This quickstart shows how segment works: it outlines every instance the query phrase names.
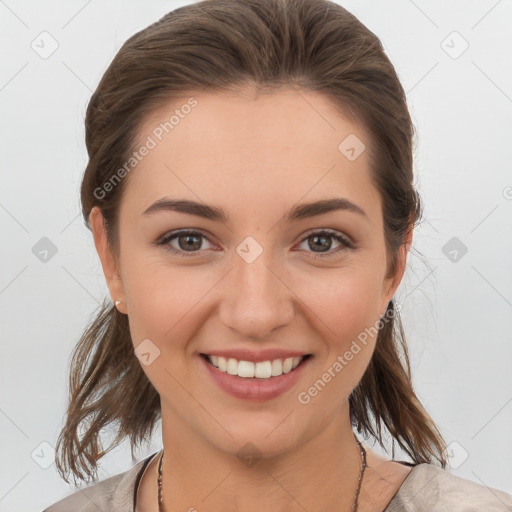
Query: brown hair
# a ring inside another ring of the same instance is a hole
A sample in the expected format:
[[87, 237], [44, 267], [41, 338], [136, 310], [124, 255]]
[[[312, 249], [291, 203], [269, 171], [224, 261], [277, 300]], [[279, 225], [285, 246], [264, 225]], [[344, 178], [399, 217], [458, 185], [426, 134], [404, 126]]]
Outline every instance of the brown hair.
[[[407, 232], [421, 217], [421, 202], [413, 184], [413, 127], [400, 81], [378, 38], [357, 19], [338, 4], [324, 0], [206, 0], [176, 9], [131, 37], [125, 42], [104, 74], [88, 105], [86, 116], [86, 142], [89, 158], [81, 186], [82, 211], [86, 226], [90, 229], [89, 214], [94, 206], [101, 207], [112, 252], [118, 254], [118, 212], [127, 176], [105, 194], [104, 184], [121, 168], [133, 152], [140, 125], [153, 110], [175, 98], [208, 88], [212, 91], [236, 90], [249, 84], [262, 91], [284, 86], [319, 92], [330, 98], [337, 109], [366, 128], [371, 144], [372, 178], [381, 194], [389, 275], [396, 270], [398, 248], [405, 243]], [[108, 300], [82, 335], [73, 353], [70, 372], [70, 397], [66, 421], [57, 442], [57, 466], [65, 481], [70, 471], [82, 481], [97, 471], [97, 461], [129, 436], [132, 449], [151, 435], [160, 414], [159, 395], [147, 378], [134, 352], [126, 315], [120, 313]], [[392, 299], [379, 332], [373, 357], [360, 382], [349, 397], [351, 421], [359, 432], [375, 436], [383, 448], [382, 425], [395, 440], [416, 464], [437, 460], [445, 468], [445, 441], [413, 391], [407, 349], [398, 311]], [[101, 448], [100, 430], [112, 424], [116, 426], [116, 437], [105, 451]]]

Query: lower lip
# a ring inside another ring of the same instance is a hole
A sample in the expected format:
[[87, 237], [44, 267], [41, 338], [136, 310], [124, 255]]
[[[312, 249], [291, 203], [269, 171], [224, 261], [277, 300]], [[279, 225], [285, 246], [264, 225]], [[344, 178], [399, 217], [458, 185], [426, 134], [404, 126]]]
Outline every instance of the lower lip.
[[266, 401], [277, 397], [289, 390], [293, 387], [304, 370], [304, 367], [308, 366], [312, 357], [311, 356], [301, 362], [297, 367], [288, 373], [266, 379], [252, 378], [245, 378], [231, 375], [221, 371], [208, 362], [203, 356], [199, 356], [212, 378], [222, 390], [234, 397], [252, 401]]

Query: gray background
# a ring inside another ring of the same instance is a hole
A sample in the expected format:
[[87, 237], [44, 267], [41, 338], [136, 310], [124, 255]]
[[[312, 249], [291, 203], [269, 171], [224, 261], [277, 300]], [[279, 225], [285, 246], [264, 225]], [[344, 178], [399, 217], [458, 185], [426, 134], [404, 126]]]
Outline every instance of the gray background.
[[[340, 2], [380, 37], [406, 89], [418, 137], [416, 152], [417, 184], [425, 204], [425, 220], [415, 233], [413, 254], [397, 297], [401, 303], [411, 355], [415, 389], [450, 445], [451, 472], [479, 483], [512, 492], [512, 387], [510, 378], [512, 317], [512, 175], [510, 166], [512, 151], [512, 75], [509, 56], [512, 48], [512, 4], [511, 0], [467, 1], [352, 1]], [[66, 406], [69, 356], [87, 323], [108, 292], [90, 233], [83, 225], [79, 212], [79, 184], [86, 162], [83, 121], [86, 105], [101, 76], [124, 40], [184, 2], [162, 1], [26, 1], [0, 0], [0, 35], [4, 58], [0, 69], [1, 159], [0, 217], [2, 240], [0, 287], [0, 325], [2, 336], [0, 414], [0, 511], [5, 512], [40, 510], [75, 490], [60, 479], [51, 460]], [[160, 429], [152, 441], [132, 460], [126, 442], [103, 459], [99, 475], [101, 479], [126, 470], [137, 460], [160, 449]]]

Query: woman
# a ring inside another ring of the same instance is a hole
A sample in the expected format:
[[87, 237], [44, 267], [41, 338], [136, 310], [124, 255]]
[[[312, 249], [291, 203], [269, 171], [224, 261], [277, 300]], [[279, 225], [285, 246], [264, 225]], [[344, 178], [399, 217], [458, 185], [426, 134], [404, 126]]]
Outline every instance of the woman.
[[[92, 233], [113, 303], [106, 304], [76, 346], [71, 371], [71, 396], [66, 422], [58, 441], [58, 469], [66, 480], [70, 472], [81, 481], [95, 474], [98, 459], [128, 436], [133, 447], [148, 437], [161, 416], [163, 448], [129, 470], [77, 492], [45, 510], [166, 511], [300, 511], [511, 510], [512, 496], [452, 475], [446, 469], [446, 446], [442, 436], [414, 393], [395, 293], [403, 275], [415, 225], [421, 214], [421, 202], [413, 185], [412, 158], [413, 128], [400, 82], [377, 37], [341, 6], [324, 0], [209, 0], [177, 9], [127, 40], [108, 68], [90, 102], [85, 120], [89, 161], [80, 190], [84, 219]], [[352, 429], [383, 442], [383, 426], [413, 462], [388, 460], [362, 444]], [[105, 451], [101, 447], [99, 431], [112, 423], [119, 435]]]

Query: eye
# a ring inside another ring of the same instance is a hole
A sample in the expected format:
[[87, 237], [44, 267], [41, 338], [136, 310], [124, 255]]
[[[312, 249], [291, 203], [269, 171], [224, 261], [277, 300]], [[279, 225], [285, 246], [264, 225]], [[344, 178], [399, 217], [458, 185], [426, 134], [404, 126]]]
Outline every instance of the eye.
[[[200, 252], [202, 244], [202, 239], [207, 240], [206, 236], [199, 232], [195, 231], [182, 231], [178, 232], [172, 232], [165, 235], [160, 240], [156, 242], [156, 245], [165, 247], [163, 248], [177, 255], [186, 257]], [[176, 240], [178, 247], [172, 246], [170, 242]]]
[[[203, 240], [209, 240], [206, 236], [197, 231], [184, 230], [182, 231], [168, 233], [158, 240], [155, 244], [176, 255], [186, 257], [202, 251]], [[315, 258], [327, 257], [347, 249], [353, 248], [353, 245], [347, 237], [336, 231], [324, 230], [310, 233], [307, 237], [302, 240], [301, 244], [311, 240], [312, 242], [308, 243], [309, 248], [314, 248], [311, 252], [315, 253]], [[328, 239], [333, 239], [340, 244], [335, 250], [331, 250], [332, 244]], [[177, 242], [177, 247], [170, 243], [175, 241]], [[318, 252], [315, 247], [320, 249]]]
[[[300, 244], [309, 241], [308, 246], [313, 249], [312, 253], [315, 253], [315, 258], [320, 257], [327, 257], [347, 249], [353, 248], [353, 245], [349, 239], [344, 235], [335, 231], [321, 230], [309, 234]], [[328, 239], [334, 239], [340, 244], [337, 249], [330, 251], [332, 244]], [[315, 247], [321, 250], [316, 252]]]

